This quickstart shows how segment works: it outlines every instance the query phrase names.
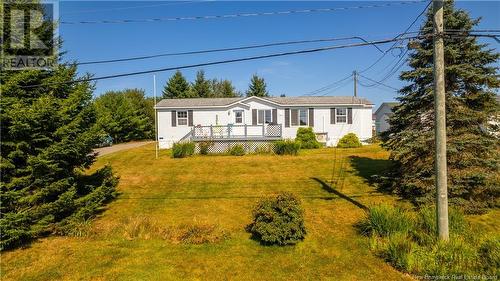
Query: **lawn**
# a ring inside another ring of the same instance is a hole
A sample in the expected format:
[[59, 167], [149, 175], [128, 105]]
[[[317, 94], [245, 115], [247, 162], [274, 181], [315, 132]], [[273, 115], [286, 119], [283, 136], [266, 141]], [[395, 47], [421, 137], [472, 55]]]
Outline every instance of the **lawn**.
[[[161, 151], [159, 160], [154, 160], [154, 145], [141, 147], [100, 157], [93, 169], [109, 163], [120, 177], [119, 195], [95, 221], [82, 227], [84, 233], [79, 237], [50, 237], [38, 240], [25, 248], [3, 253], [1, 259], [1, 280], [186, 280], [315, 280], [319, 279], [342, 280], [411, 280], [408, 276], [397, 271], [369, 251], [367, 239], [358, 234], [354, 225], [363, 215], [365, 208], [379, 203], [406, 204], [393, 196], [380, 193], [367, 183], [369, 176], [384, 169], [387, 164], [387, 152], [376, 146], [368, 146], [356, 149], [341, 149], [335, 150], [330, 148], [302, 151], [299, 156], [248, 155], [244, 156], [196, 156], [184, 159], [171, 159], [168, 151]], [[301, 198], [305, 211], [307, 234], [306, 239], [295, 246], [280, 247], [259, 245], [244, 228], [251, 220], [251, 210], [260, 197], [274, 194], [281, 191], [291, 191]], [[174, 239], [154, 235], [155, 228], [168, 229], [174, 232], [182, 228], [202, 225], [216, 230], [222, 238], [213, 242], [201, 244], [190, 244]], [[474, 223], [490, 231], [499, 231], [491, 214], [473, 217]], [[141, 233], [134, 236], [131, 231], [138, 222], [147, 222]]]

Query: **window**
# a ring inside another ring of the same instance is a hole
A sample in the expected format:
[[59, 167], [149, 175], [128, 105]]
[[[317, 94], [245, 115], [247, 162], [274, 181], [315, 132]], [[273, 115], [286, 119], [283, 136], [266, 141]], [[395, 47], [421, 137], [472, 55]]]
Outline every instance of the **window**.
[[339, 123], [347, 123], [347, 108], [336, 108], [336, 122]]
[[299, 125], [302, 126], [307, 126], [308, 121], [307, 118], [307, 110], [305, 109], [300, 109], [299, 112]]
[[177, 114], [177, 121], [178, 125], [182, 126], [186, 126], [188, 123], [188, 116], [187, 111], [178, 111]]
[[308, 124], [308, 114], [307, 109], [291, 109], [291, 125], [294, 126], [307, 126]]
[[268, 124], [272, 123], [272, 111], [270, 110], [258, 110], [258, 124], [262, 124], [264, 123]]
[[236, 110], [234, 111], [235, 117], [235, 124], [242, 124], [243, 122], [243, 111], [241, 110]]

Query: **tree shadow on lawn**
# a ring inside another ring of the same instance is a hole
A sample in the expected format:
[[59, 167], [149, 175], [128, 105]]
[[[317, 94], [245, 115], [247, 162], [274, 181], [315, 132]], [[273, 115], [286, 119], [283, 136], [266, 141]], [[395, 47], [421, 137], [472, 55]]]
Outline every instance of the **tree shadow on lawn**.
[[343, 199], [344, 199], [365, 211], [368, 211], [368, 208], [366, 206], [350, 197], [340, 192], [329, 185], [324, 181], [318, 178], [314, 177], [310, 178], [316, 181], [321, 185], [322, 189], [330, 193], [332, 193]]
[[356, 175], [364, 179], [365, 182], [370, 185], [376, 187], [377, 191], [387, 194], [394, 195], [394, 191], [392, 185], [387, 183], [391, 182], [387, 180], [391, 177], [387, 174], [391, 170], [391, 166], [396, 164], [392, 161], [387, 159], [376, 159], [365, 157], [354, 156], [350, 156], [351, 165], [354, 170]]

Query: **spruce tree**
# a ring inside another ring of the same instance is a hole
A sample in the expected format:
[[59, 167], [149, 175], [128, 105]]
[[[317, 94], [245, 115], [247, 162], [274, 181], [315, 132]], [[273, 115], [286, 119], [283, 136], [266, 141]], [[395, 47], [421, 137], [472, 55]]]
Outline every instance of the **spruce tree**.
[[255, 73], [251, 79], [251, 84], [250, 82], [249, 88], [246, 93], [246, 97], [251, 96], [267, 97], [270, 95], [269, 94], [266, 88], [267, 86], [263, 78], [258, 77]]
[[[77, 78], [77, 68], [73, 65], [61, 64], [53, 70], [4, 70], [0, 71], [0, 168], [1, 177], [0, 182], [0, 250], [18, 246], [42, 235], [56, 232], [62, 234], [70, 232], [75, 224], [93, 217], [110, 199], [114, 198], [117, 179], [113, 175], [110, 167], [105, 167], [92, 173], [85, 172], [96, 158], [92, 150], [99, 141], [102, 133], [96, 125], [96, 115], [92, 100], [93, 87], [87, 82], [74, 82]], [[52, 33], [44, 35], [52, 37]]]
[[195, 97], [204, 98], [208, 98], [212, 96], [212, 94], [209, 80], [206, 80], [204, 71], [203, 70], [199, 70], [196, 75], [196, 78], [191, 88], [192, 96]]
[[[494, 90], [500, 86], [496, 68], [493, 64], [498, 62], [499, 54], [488, 48], [486, 44], [478, 43], [475, 37], [465, 36], [479, 23], [478, 19], [471, 19], [466, 11], [455, 9], [453, 1], [446, 1], [444, 12], [445, 30], [464, 30], [464, 32], [445, 36], [445, 73], [447, 128], [447, 153], [449, 192], [450, 203], [458, 205], [470, 212], [480, 211], [487, 207], [498, 204], [500, 175], [498, 171], [500, 158], [499, 141], [492, 134], [493, 127], [488, 122], [499, 112]], [[434, 174], [434, 120], [433, 97], [433, 42], [430, 36], [418, 41], [418, 47], [411, 51], [409, 58], [410, 70], [402, 72], [399, 78], [410, 83], [400, 90], [399, 105], [393, 109], [394, 114], [389, 121], [391, 126], [385, 137], [384, 146], [391, 151], [391, 158], [398, 163], [394, 165], [392, 186], [403, 195], [419, 203], [433, 202], [435, 197]], [[428, 11], [426, 23], [421, 27], [421, 34], [432, 34], [432, 11]]]
[[174, 75], [171, 76], [164, 88], [163, 93], [163, 98], [167, 98], [165, 99], [172, 98], [188, 98], [193, 97], [191, 92], [189, 83], [182, 74], [179, 70], [177, 70]]

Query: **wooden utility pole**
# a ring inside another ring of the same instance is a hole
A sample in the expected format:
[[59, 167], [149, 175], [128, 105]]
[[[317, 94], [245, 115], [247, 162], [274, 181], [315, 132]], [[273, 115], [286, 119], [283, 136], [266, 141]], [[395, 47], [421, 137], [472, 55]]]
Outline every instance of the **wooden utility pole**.
[[354, 97], [357, 97], [357, 72], [355, 71], [353, 71], [353, 75], [354, 89]]
[[433, 39], [434, 45], [434, 97], [435, 151], [435, 182], [437, 194], [436, 195], [436, 213], [438, 237], [441, 240], [449, 240], [448, 219], [448, 205], [447, 182], [446, 130], [445, 86], [444, 67], [444, 50], [443, 27], [444, 0], [433, 0], [433, 15], [434, 35]]

